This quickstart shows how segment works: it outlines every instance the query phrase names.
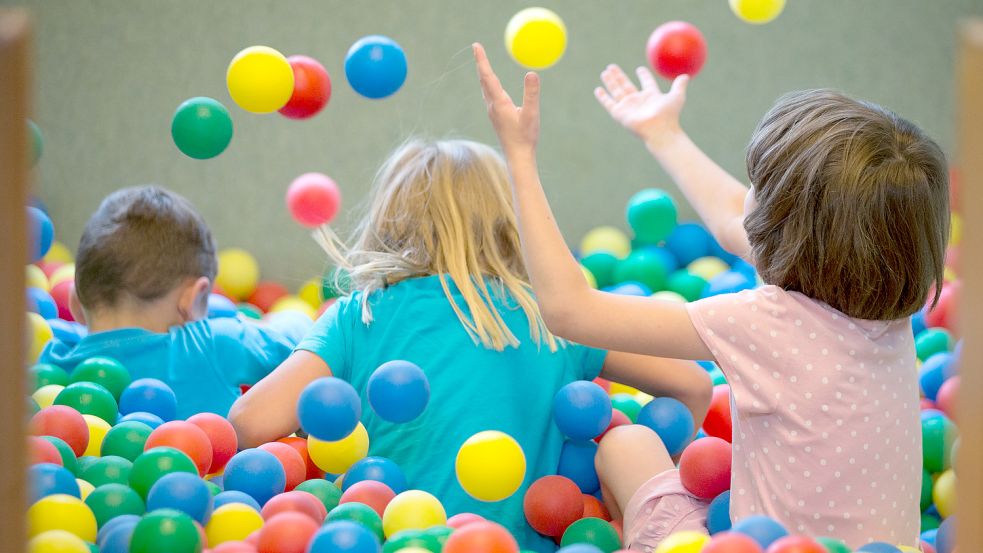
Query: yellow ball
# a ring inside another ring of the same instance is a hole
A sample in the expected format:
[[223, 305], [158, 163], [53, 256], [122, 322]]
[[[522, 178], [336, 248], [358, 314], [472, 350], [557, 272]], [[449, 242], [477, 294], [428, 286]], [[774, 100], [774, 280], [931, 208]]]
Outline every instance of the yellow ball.
[[383, 516], [383, 526], [384, 534], [388, 538], [401, 531], [410, 529], [421, 530], [435, 526], [445, 525], [447, 519], [445, 510], [437, 498], [426, 492], [418, 490], [410, 490], [402, 493], [393, 498], [385, 509]]
[[62, 530], [49, 530], [38, 535], [31, 539], [27, 545], [27, 553], [90, 553], [90, 550], [85, 541], [72, 533]]
[[712, 256], [707, 256], [696, 259], [687, 266], [688, 271], [708, 281], [714, 277], [730, 269], [728, 264], [719, 258]]
[[684, 297], [677, 293], [672, 291], [666, 290], [656, 292], [651, 295], [652, 298], [664, 301], [668, 301], [678, 303], [687, 303], [687, 301]]
[[320, 307], [323, 301], [322, 294], [321, 278], [312, 278], [304, 283], [298, 291], [298, 296], [316, 310]]
[[680, 531], [672, 534], [662, 541], [656, 549], [654, 553], [699, 553], [710, 539], [709, 535], [694, 531]]
[[308, 449], [311, 460], [321, 469], [331, 474], [341, 474], [345, 472], [356, 462], [366, 457], [369, 447], [369, 436], [364, 426], [360, 422], [349, 436], [337, 441], [324, 441], [308, 436]]
[[50, 530], [64, 530], [88, 542], [94, 542], [97, 534], [97, 525], [95, 517], [89, 508], [81, 499], [65, 494], [55, 494], [44, 497], [32, 505], [28, 510], [28, 536], [32, 538]]
[[97, 457], [101, 455], [101, 446], [106, 434], [112, 427], [104, 420], [94, 415], [84, 414], [83, 417], [89, 430], [89, 440], [88, 445], [83, 455], [93, 456]]
[[932, 495], [934, 503], [940, 515], [944, 518], [951, 516], [955, 511], [956, 507], [957, 485], [957, 479], [953, 470], [949, 469], [939, 475], [934, 484]]
[[223, 291], [239, 300], [244, 300], [255, 290], [259, 280], [259, 267], [257, 262], [251, 254], [239, 248], [230, 248], [218, 252], [218, 271], [215, 282]]
[[55, 240], [48, 251], [43, 258], [43, 261], [48, 262], [57, 262], [65, 264], [75, 263], [70, 249], [62, 243]]
[[922, 553], [921, 550], [913, 548], [914, 547], [900, 545], [899, 548], [903, 553]]
[[638, 390], [630, 386], [615, 382], [611, 382], [609, 392], [610, 395], [622, 394], [635, 395], [638, 391]]
[[50, 384], [40, 388], [33, 393], [32, 397], [38, 404], [41, 409], [52, 406], [57, 395], [64, 389], [64, 386], [54, 384]]
[[46, 345], [53, 338], [53, 333], [47, 321], [37, 313], [27, 312], [29, 331], [29, 345], [27, 354], [29, 364], [36, 363]]
[[729, 0], [730, 8], [738, 18], [748, 23], [757, 24], [764, 24], [773, 20], [779, 16], [785, 7], [785, 0]]
[[499, 431], [484, 431], [471, 436], [461, 447], [457, 455], [455, 466], [457, 478], [463, 489], [470, 495], [478, 500], [491, 502], [500, 501], [514, 494], [521, 485], [525, 477], [526, 469], [526, 460], [522, 448], [511, 436]]
[[949, 246], [957, 246], [961, 243], [962, 235], [962, 218], [957, 212], [952, 212], [950, 216], [950, 229]]
[[564, 54], [567, 42], [567, 31], [563, 22], [556, 13], [546, 8], [532, 7], [523, 10], [515, 14], [508, 23], [505, 33], [505, 44], [509, 53], [517, 63], [530, 69], [545, 69], [556, 63]]
[[75, 267], [74, 263], [68, 263], [54, 271], [49, 278], [49, 283], [52, 288], [64, 281], [74, 281], [75, 275]]
[[296, 311], [306, 315], [313, 320], [317, 313], [316, 308], [313, 307], [306, 301], [297, 296], [286, 296], [276, 301], [270, 308], [269, 313], [274, 313], [286, 311]]
[[584, 266], [580, 265], [580, 268], [587, 282], [590, 287], [596, 289], [597, 287], [597, 282], [595, 276]]
[[80, 499], [85, 500], [94, 489], [93, 485], [87, 481], [77, 478], [76, 480], [78, 485], [80, 489]]
[[227, 503], [216, 509], [212, 514], [205, 528], [208, 545], [214, 547], [222, 543], [230, 541], [242, 541], [253, 532], [261, 528], [264, 522], [262, 516], [250, 506], [239, 503]]
[[50, 291], [50, 284], [47, 277], [39, 267], [35, 265], [26, 265], [26, 286], [29, 287], [39, 288], [45, 291]]
[[604, 251], [610, 253], [619, 258], [625, 258], [631, 251], [631, 244], [629, 239], [625, 233], [616, 228], [608, 226], [602, 226], [589, 231], [582, 240], [580, 245], [581, 255], [585, 256], [592, 253]]
[[244, 110], [255, 113], [271, 113], [281, 109], [289, 100], [294, 90], [294, 74], [289, 62], [278, 50], [265, 46], [253, 46], [240, 51], [229, 64], [226, 77], [227, 85], [231, 98]]
[[644, 392], [638, 391], [633, 397], [639, 404], [643, 406], [647, 404], [653, 400], [654, 396], [651, 395]]

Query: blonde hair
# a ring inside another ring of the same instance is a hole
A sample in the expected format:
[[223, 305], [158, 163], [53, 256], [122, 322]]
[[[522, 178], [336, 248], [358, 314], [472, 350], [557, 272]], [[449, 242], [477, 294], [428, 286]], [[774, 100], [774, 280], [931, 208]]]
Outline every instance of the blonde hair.
[[[347, 277], [335, 276], [336, 286], [349, 279], [347, 289], [362, 291], [362, 320], [368, 325], [373, 319], [368, 299], [373, 292], [414, 277], [437, 275], [445, 294], [460, 322], [475, 342], [499, 351], [520, 345], [495, 306], [494, 300], [521, 308], [529, 321], [530, 337], [538, 344], [547, 343], [552, 352], [557, 349], [557, 339], [547, 330], [532, 294], [522, 258], [506, 168], [501, 156], [489, 146], [466, 140], [445, 140], [429, 142], [413, 138], [395, 150], [377, 173], [367, 212], [355, 229], [351, 246], [347, 247], [329, 227], [322, 227], [313, 233], [334, 264], [348, 273]], [[465, 304], [463, 309], [451, 293], [448, 277], [460, 292]]]

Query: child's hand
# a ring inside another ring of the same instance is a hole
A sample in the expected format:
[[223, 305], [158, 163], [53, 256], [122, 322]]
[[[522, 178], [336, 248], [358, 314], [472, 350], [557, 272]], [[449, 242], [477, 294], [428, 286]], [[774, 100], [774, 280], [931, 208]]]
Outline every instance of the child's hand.
[[600, 103], [604, 106], [613, 118], [649, 144], [679, 130], [679, 116], [685, 101], [686, 88], [689, 78], [686, 74], [676, 78], [667, 94], [662, 92], [652, 74], [647, 68], [639, 67], [636, 71], [642, 87], [641, 91], [631, 82], [620, 67], [616, 65], [610, 65], [600, 74], [604, 86], [595, 89], [595, 95]]
[[474, 42], [473, 51], [477, 65], [478, 75], [489, 116], [507, 157], [512, 153], [534, 153], [539, 134], [539, 76], [531, 71], [525, 75], [523, 104], [518, 108], [503, 87], [492, 69], [482, 46]]

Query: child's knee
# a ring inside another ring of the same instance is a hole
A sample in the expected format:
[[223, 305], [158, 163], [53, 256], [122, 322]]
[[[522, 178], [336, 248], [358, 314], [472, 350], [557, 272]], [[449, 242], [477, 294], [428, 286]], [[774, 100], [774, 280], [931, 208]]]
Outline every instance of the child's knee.
[[595, 459], [595, 467], [599, 474], [603, 475], [605, 468], [610, 466], [615, 459], [629, 454], [633, 447], [652, 439], [654, 432], [647, 427], [641, 425], [634, 424], [615, 427], [608, 431], [600, 442]]

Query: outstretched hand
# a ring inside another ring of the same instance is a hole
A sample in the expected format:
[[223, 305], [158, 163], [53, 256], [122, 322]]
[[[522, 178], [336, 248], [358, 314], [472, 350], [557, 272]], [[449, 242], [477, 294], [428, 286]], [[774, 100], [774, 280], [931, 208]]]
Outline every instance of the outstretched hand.
[[539, 76], [533, 72], [526, 73], [524, 84], [523, 104], [517, 107], [509, 95], [504, 89], [492, 68], [481, 44], [474, 43], [473, 48], [479, 79], [489, 116], [506, 156], [522, 151], [531, 152], [535, 150], [539, 135], [539, 97], [540, 85]]
[[658, 138], [668, 132], [679, 130], [679, 116], [685, 101], [686, 89], [689, 78], [686, 74], [676, 78], [668, 92], [663, 93], [651, 72], [646, 67], [639, 67], [636, 71], [641, 86], [639, 90], [618, 65], [610, 65], [600, 74], [604, 86], [595, 88], [595, 96], [615, 120], [647, 142]]

